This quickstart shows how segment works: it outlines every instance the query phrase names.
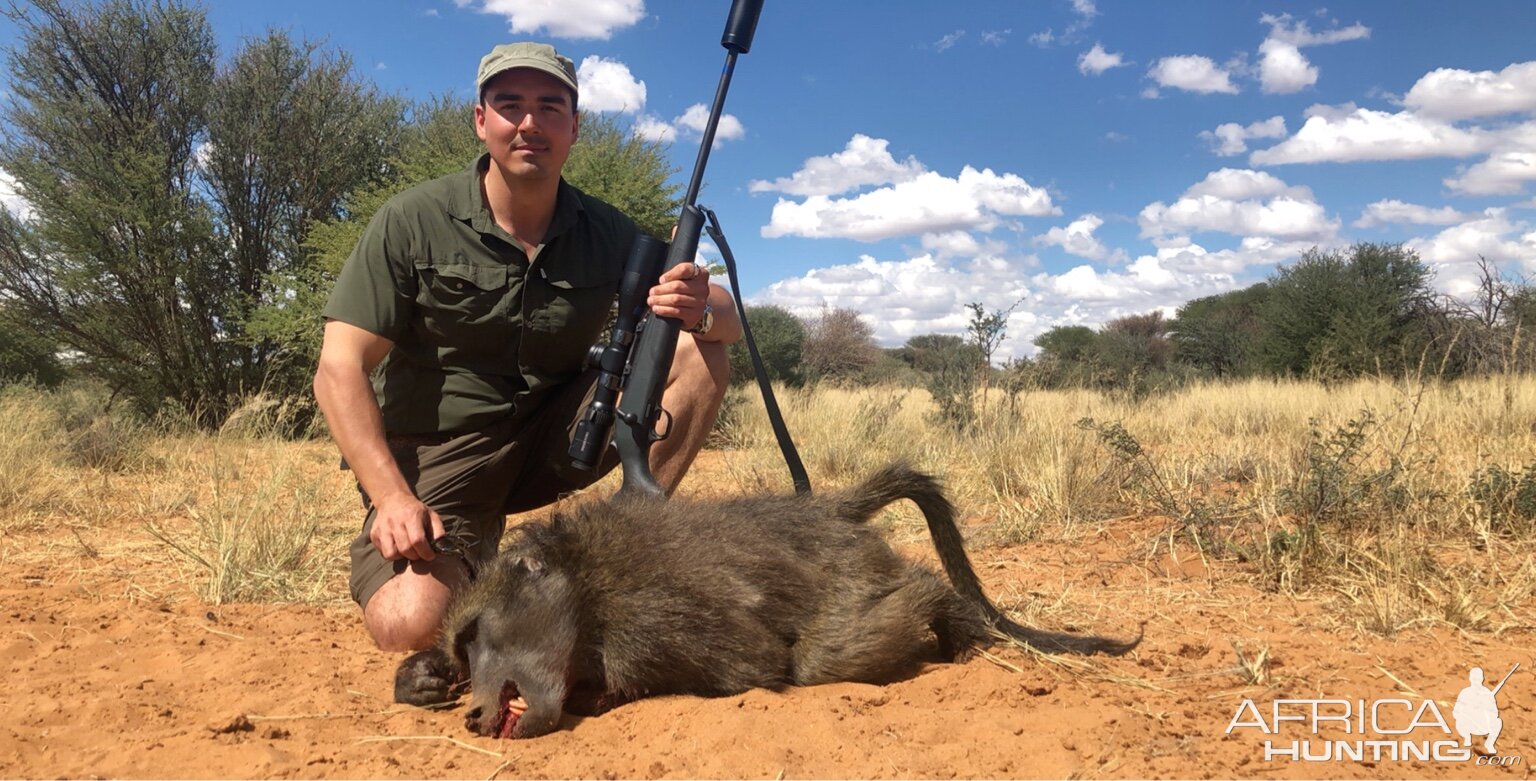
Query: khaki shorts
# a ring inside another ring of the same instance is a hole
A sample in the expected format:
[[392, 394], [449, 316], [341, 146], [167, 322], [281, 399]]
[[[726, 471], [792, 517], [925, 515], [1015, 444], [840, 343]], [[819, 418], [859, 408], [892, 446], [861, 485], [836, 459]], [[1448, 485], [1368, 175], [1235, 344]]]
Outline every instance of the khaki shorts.
[[[472, 573], [495, 555], [504, 530], [506, 515], [545, 506], [596, 481], [619, 463], [615, 449], [609, 446], [593, 473], [574, 468], [568, 454], [577, 424], [595, 388], [596, 372], [592, 370], [556, 391], [532, 417], [520, 425], [500, 422], [481, 431], [456, 435], [388, 436], [390, 449], [405, 478], [421, 501], [441, 516], [446, 540]], [[408, 567], [409, 559], [386, 560], [369, 539], [376, 511], [359, 485], [367, 514], [361, 532], [350, 545], [351, 571], [349, 586], [354, 601], [363, 606], [381, 586]]]

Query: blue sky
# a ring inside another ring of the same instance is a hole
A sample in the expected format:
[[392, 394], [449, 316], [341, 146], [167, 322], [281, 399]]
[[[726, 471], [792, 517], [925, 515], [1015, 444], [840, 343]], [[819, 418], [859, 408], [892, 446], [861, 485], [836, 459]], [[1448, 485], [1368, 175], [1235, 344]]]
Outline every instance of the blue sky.
[[[1536, 2], [1174, 2], [1055, 0], [953, 2], [766, 0], [753, 49], [739, 61], [727, 106], [728, 123], [711, 158], [701, 202], [718, 212], [737, 255], [748, 303], [776, 303], [809, 317], [825, 306], [857, 308], [889, 347], [917, 334], [963, 331], [969, 301], [1012, 313], [1000, 357], [1030, 354], [1032, 337], [1056, 325], [1089, 325], [1252, 284], [1311, 247], [1338, 248], [1359, 241], [1406, 242], [1430, 264], [1442, 292], [1467, 293], [1480, 254], [1515, 276], [1536, 270]], [[724, 54], [718, 42], [729, 4], [723, 0], [250, 0], [208, 6], [224, 54], [273, 26], [350, 53], [359, 71], [387, 90], [417, 99], [448, 92], [470, 98], [477, 59], [496, 42], [548, 40], [580, 65], [583, 107], [613, 112], [638, 131], [669, 139], [680, 182], [690, 171], [699, 141], [688, 120], [713, 94]], [[0, 176], [0, 197], [19, 203]], [[0, 25], [0, 42], [10, 45], [14, 31]]]

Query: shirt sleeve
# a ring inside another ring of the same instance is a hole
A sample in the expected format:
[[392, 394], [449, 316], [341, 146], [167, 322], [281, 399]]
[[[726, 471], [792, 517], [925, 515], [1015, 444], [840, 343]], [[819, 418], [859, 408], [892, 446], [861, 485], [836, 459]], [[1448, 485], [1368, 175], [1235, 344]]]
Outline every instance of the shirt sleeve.
[[404, 216], [395, 201], [385, 204], [371, 219], [358, 243], [344, 264], [322, 314], [325, 318], [345, 322], [396, 342], [407, 332], [417, 291], [411, 247], [411, 234]]

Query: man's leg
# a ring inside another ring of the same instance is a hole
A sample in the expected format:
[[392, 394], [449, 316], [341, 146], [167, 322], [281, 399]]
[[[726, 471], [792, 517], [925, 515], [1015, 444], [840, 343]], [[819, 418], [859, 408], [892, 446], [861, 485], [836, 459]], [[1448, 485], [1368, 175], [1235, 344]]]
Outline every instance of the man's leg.
[[453, 594], [467, 585], [468, 577], [463, 560], [455, 556], [440, 556], [432, 562], [415, 561], [378, 588], [363, 608], [364, 625], [380, 650], [400, 652], [424, 650], [436, 643], [438, 629], [446, 613]]
[[443, 555], [431, 562], [414, 562], [381, 586], [364, 605], [364, 625], [380, 649], [387, 651], [416, 651], [401, 662], [396, 671], [394, 701], [421, 706], [436, 705], [454, 700], [453, 687], [460, 680], [447, 655], [436, 648], [438, 631], [454, 593], [468, 584], [469, 579], [464, 561], [457, 556]]
[[674, 492], [707, 440], [714, 425], [729, 383], [729, 362], [726, 346], [721, 343], [700, 340], [685, 332], [679, 335], [676, 351], [663, 396], [663, 406], [672, 414], [672, 428], [667, 437], [653, 446], [650, 457], [653, 474], [669, 495]]

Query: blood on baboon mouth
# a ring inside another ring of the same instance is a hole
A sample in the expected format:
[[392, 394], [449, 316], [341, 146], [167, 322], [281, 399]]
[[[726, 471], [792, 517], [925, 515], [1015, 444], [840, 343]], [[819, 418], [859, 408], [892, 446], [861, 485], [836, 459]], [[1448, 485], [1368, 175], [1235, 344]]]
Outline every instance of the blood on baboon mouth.
[[498, 697], [498, 710], [496, 735], [500, 739], [509, 739], [520, 717], [520, 713], [512, 708], [512, 702], [519, 698], [519, 690], [513, 681], [508, 680], [503, 685]]

